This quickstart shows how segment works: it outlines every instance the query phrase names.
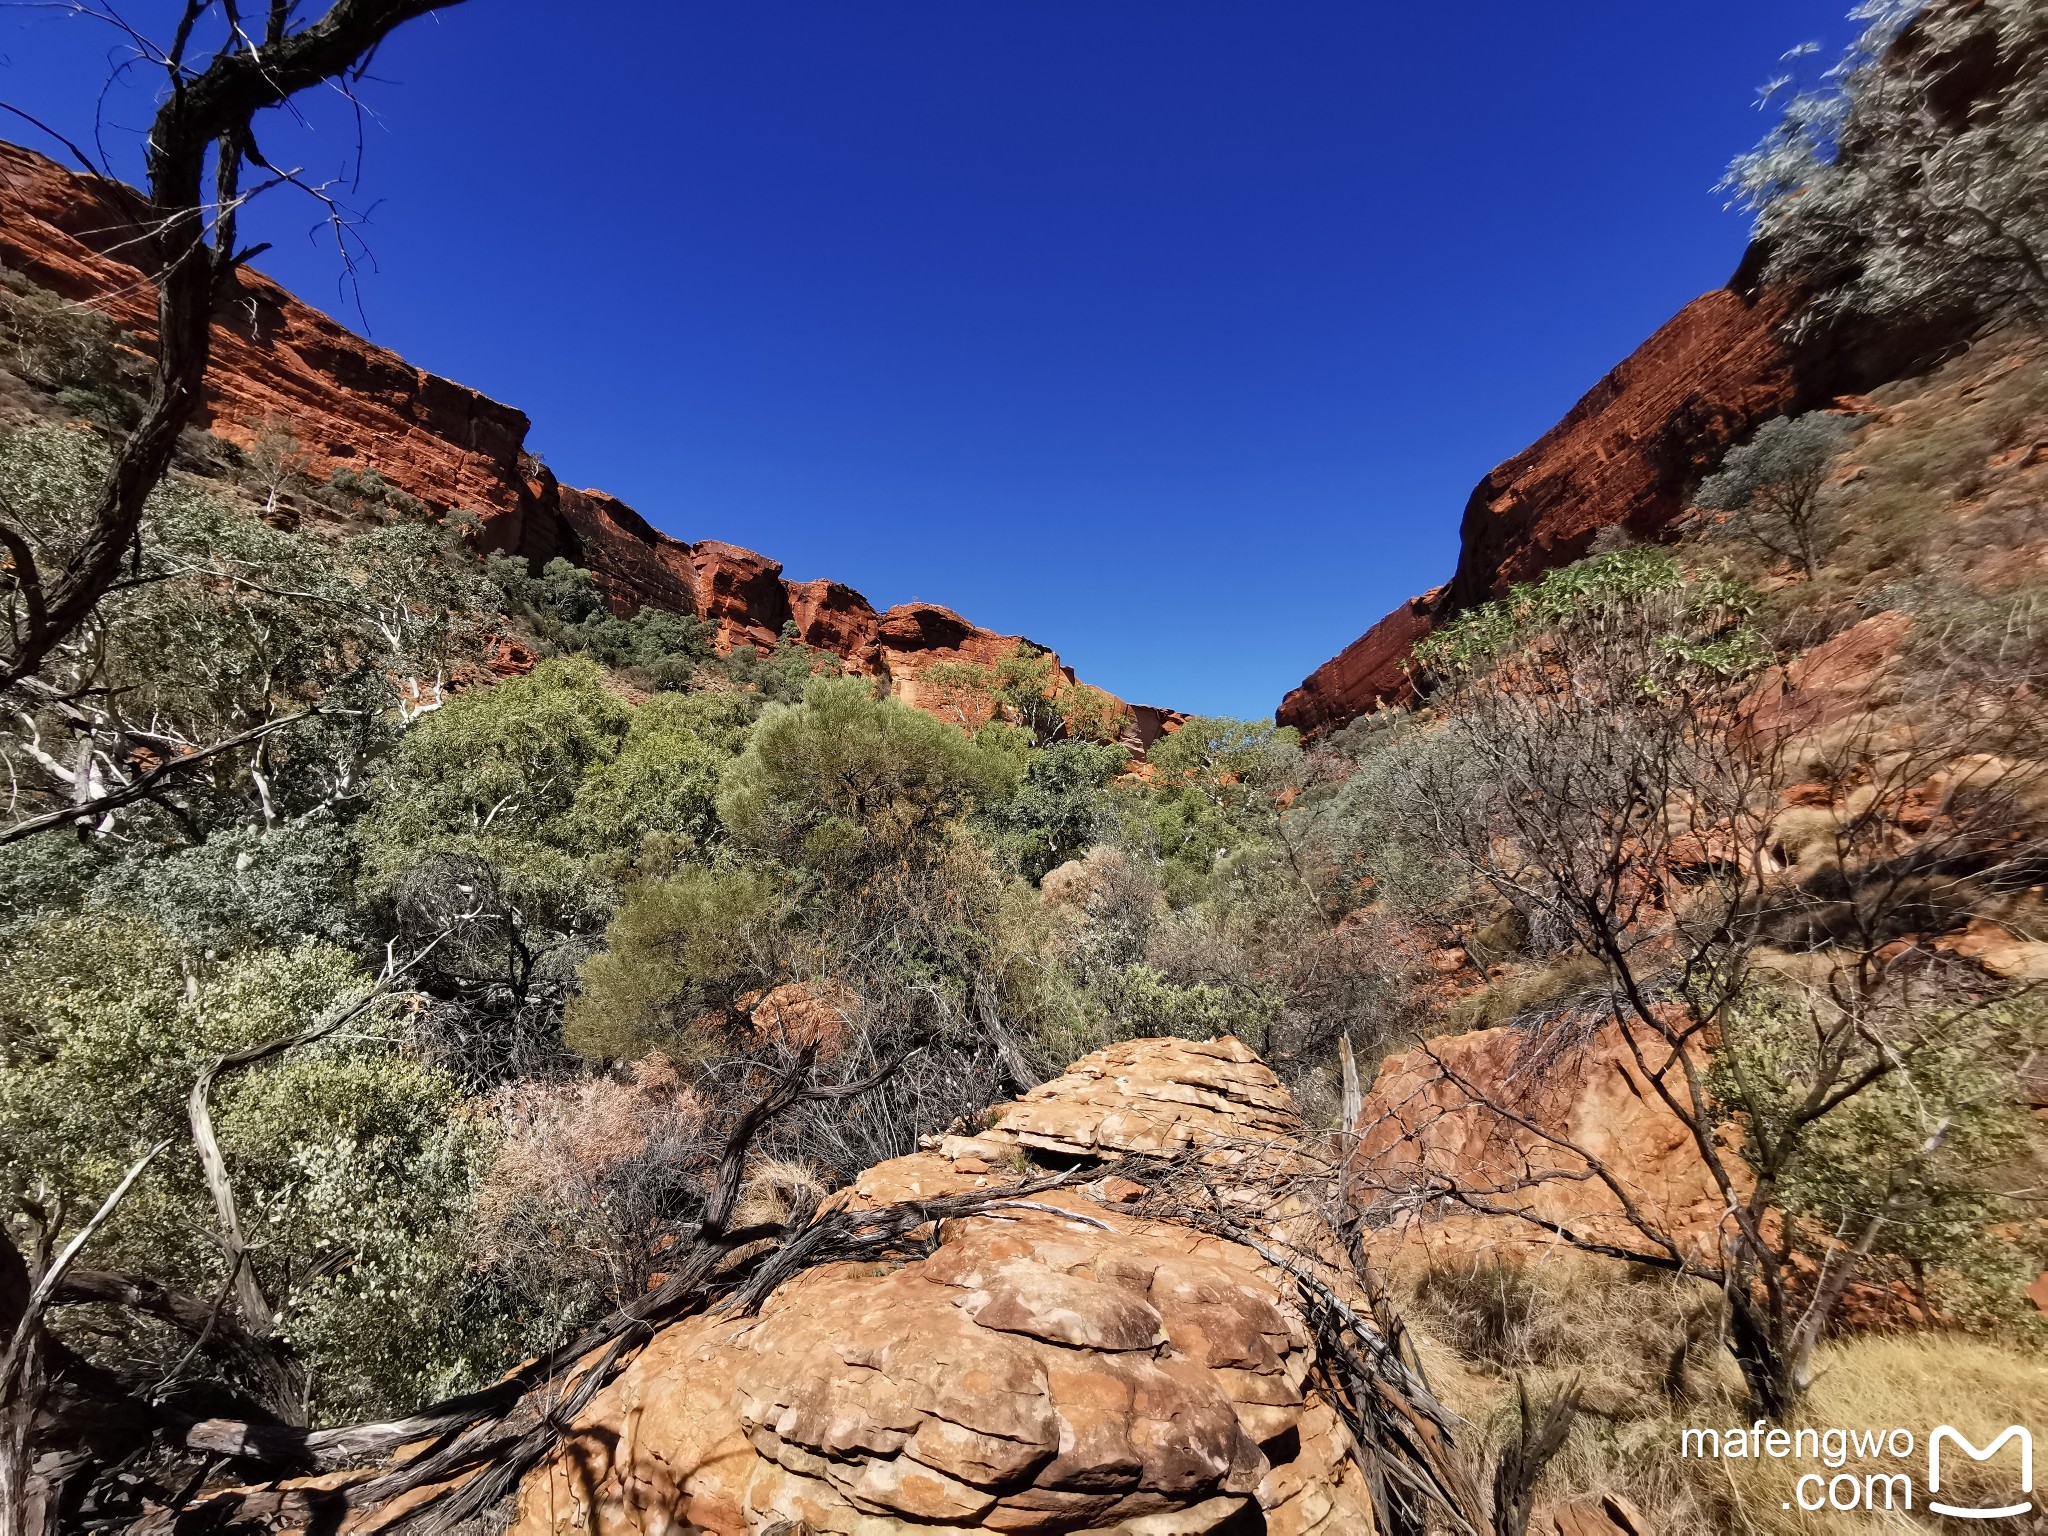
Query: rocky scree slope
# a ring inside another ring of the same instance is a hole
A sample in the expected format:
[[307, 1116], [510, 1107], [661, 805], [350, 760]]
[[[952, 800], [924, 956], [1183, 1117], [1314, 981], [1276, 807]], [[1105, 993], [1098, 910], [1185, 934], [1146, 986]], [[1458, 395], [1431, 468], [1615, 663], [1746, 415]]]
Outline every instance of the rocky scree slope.
[[[470, 510], [482, 519], [484, 548], [523, 556], [537, 565], [559, 555], [592, 571], [617, 612], [627, 616], [644, 606], [698, 617], [717, 625], [719, 645], [771, 647], [791, 624], [801, 643], [837, 656], [862, 674], [884, 677], [915, 705], [917, 672], [938, 661], [993, 662], [1014, 652], [1020, 637], [995, 634], [934, 603], [911, 603], [878, 612], [859, 592], [833, 580], [790, 581], [777, 560], [719, 540], [674, 540], [616, 497], [562, 485], [525, 446], [530, 423], [522, 412], [413, 365], [355, 334], [259, 274], [244, 268], [216, 315], [206, 400], [195, 425], [244, 448], [277, 430], [296, 438], [316, 478], [340, 469], [376, 470], [394, 487], [433, 508]], [[145, 343], [154, 333], [155, 311], [141, 196], [125, 184], [73, 173], [28, 149], [0, 142], [0, 262], [67, 300], [90, 306]], [[1140, 750], [1179, 721], [1172, 711], [1135, 705], [1125, 734]]]

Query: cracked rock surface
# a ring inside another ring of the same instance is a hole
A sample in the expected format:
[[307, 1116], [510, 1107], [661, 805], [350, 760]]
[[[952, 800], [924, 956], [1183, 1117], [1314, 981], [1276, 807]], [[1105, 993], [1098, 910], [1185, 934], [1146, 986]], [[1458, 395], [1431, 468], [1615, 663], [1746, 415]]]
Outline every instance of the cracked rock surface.
[[[841, 1264], [814, 1269], [775, 1293], [756, 1317], [708, 1316], [666, 1328], [590, 1405], [557, 1455], [525, 1483], [513, 1536], [667, 1536], [1006, 1532], [1334, 1536], [1375, 1530], [1368, 1489], [1351, 1459], [1348, 1432], [1309, 1384], [1315, 1348], [1283, 1277], [1248, 1247], [1124, 1210], [1120, 1179], [1046, 1193], [1030, 1208], [947, 1223], [931, 1256], [905, 1265]], [[1284, 1142], [1299, 1128], [1285, 1090], [1236, 1040], [1122, 1042], [995, 1114], [988, 1129], [876, 1167], [838, 1198], [865, 1205], [1007, 1182], [1022, 1148], [1074, 1156]]]

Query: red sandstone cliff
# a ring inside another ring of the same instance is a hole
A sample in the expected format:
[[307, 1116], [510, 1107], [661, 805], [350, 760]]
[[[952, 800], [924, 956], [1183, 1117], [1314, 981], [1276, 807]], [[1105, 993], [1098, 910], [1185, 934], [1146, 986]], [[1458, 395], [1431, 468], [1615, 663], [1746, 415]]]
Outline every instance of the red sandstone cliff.
[[1438, 621], [1585, 555], [1596, 531], [1621, 524], [1642, 538], [1656, 535], [1679, 515], [1689, 482], [1760, 421], [1804, 405], [1823, 392], [1824, 371], [1797, 359], [1781, 338], [1781, 323], [1792, 310], [1785, 296], [1751, 287], [1738, 280], [1691, 302], [1600, 381], [1544, 437], [1482, 478], [1463, 512], [1460, 561], [1450, 582], [1397, 608], [1286, 696], [1277, 718], [1310, 734], [1340, 726], [1382, 702], [1404, 702], [1413, 695], [1402, 663]]
[[[721, 644], [773, 645], [789, 622], [805, 644], [839, 655], [863, 672], [887, 677], [915, 703], [914, 674], [939, 660], [990, 662], [1014, 650], [1019, 637], [995, 634], [936, 604], [908, 604], [878, 612], [857, 591], [830, 580], [788, 581], [778, 561], [716, 539], [685, 543], [660, 532], [630, 506], [602, 492], [564, 487], [524, 448], [529, 422], [523, 412], [413, 366], [313, 309], [261, 274], [244, 270], [216, 315], [206, 401], [196, 424], [242, 446], [279, 427], [298, 439], [317, 477], [341, 467], [374, 468], [397, 488], [435, 508], [472, 510], [483, 518], [487, 546], [542, 562], [559, 554], [591, 569], [622, 614], [647, 606], [696, 615], [718, 624]], [[53, 293], [92, 306], [144, 341], [155, 332], [155, 301], [136, 227], [143, 200], [124, 184], [75, 174], [30, 151], [0, 142], [0, 261]], [[1142, 749], [1179, 722], [1172, 711], [1134, 705], [1126, 741]]]
[[[1639, 537], [1659, 535], [1680, 514], [1687, 489], [1728, 447], [1770, 417], [1824, 405], [1837, 395], [1868, 390], [1914, 372], [1975, 332], [1981, 319], [1963, 298], [1920, 315], [1867, 323], [1794, 345], [1786, 327], [1807, 296], [1762, 284], [1769, 252], [1754, 244], [1727, 285], [1692, 301], [1593, 387], [1553, 429], [1481, 480], [1463, 513], [1459, 564], [1448, 583], [1396, 609], [1287, 695], [1277, 717], [1311, 735], [1338, 727], [1384, 702], [1407, 702], [1413, 692], [1402, 663], [1436, 625], [1508, 589], [1583, 557], [1599, 529], [1623, 525]], [[1973, 46], [1939, 59], [1938, 109], [1949, 132], [1958, 131], [1982, 106], [1993, 112], [2012, 79], [2036, 62]], [[1901, 60], [1921, 52], [1927, 36], [1917, 19], [1891, 45]], [[1922, 12], [1971, 9], [1968, 0], [1944, 0]], [[1854, 117], [1845, 131], [1844, 153], [1854, 153]]]

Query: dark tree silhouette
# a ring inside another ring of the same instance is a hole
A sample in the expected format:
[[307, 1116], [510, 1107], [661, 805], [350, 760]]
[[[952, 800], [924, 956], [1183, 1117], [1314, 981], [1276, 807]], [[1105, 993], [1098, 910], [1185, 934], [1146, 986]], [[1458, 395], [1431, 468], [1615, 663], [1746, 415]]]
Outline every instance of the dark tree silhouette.
[[245, 16], [241, 0], [186, 0], [168, 45], [146, 37], [98, 0], [76, 0], [71, 9], [117, 28], [143, 60], [161, 69], [166, 81], [148, 137], [144, 254], [158, 290], [156, 358], [151, 392], [139, 420], [116, 447], [108, 476], [82, 517], [79, 534], [65, 550], [42, 550], [0, 507], [0, 549], [5, 551], [5, 628], [0, 630], [0, 689], [24, 681], [82, 623], [118, 576], [124, 556], [136, 538], [146, 500], [164, 477], [179, 436], [200, 403], [210, 354], [212, 313], [238, 268], [261, 250], [237, 247], [238, 213], [253, 197], [284, 184], [326, 196], [266, 156], [255, 133], [258, 116], [313, 86], [335, 81], [345, 90], [361, 77], [382, 41], [400, 24], [461, 0], [335, 0], [317, 19], [302, 21], [298, 0], [271, 0], [260, 16]]

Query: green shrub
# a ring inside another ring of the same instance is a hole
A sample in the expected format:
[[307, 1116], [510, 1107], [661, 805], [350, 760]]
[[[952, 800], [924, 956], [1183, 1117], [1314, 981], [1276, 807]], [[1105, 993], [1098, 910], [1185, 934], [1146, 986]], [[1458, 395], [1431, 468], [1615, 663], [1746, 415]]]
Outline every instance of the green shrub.
[[1695, 499], [1701, 508], [1730, 513], [1731, 527], [1772, 555], [1794, 560], [1809, 577], [1817, 573], [1836, 536], [1820, 494], [1836, 459], [1859, 419], [1814, 411], [1801, 416], [1776, 418], [1765, 423], [1748, 441], [1727, 453], [1719, 469], [1700, 486]]
[[[193, 1296], [225, 1294], [214, 1216], [189, 1140], [185, 1098], [204, 1067], [222, 1053], [295, 1033], [366, 986], [351, 957], [327, 945], [254, 951], [222, 967], [206, 966], [145, 921], [101, 913], [40, 925], [7, 949], [8, 986], [0, 997], [0, 1187], [12, 1210], [43, 1209], [66, 1228], [94, 1206], [138, 1155], [159, 1139], [172, 1141], [94, 1243], [96, 1264], [137, 1269]], [[370, 1014], [342, 1037], [227, 1077], [214, 1092], [214, 1120], [260, 1280], [314, 1381], [318, 1410], [341, 1415], [402, 1409], [498, 1363], [468, 1355], [444, 1325], [449, 1298], [462, 1287], [475, 1143], [451, 1080], [402, 1055], [393, 1026]], [[82, 1348], [164, 1352], [165, 1367], [186, 1341], [85, 1335]]]
[[574, 926], [594, 920], [593, 895], [581, 870], [580, 847], [590, 837], [590, 823], [578, 825], [572, 815], [587, 772], [617, 757], [631, 730], [631, 711], [605, 684], [599, 668], [588, 660], [551, 660], [524, 676], [459, 695], [412, 727], [373, 792], [371, 812], [358, 826], [369, 878], [381, 890], [424, 855], [438, 851], [480, 856], [497, 868], [528, 918]]
[[1107, 791], [1130, 757], [1126, 748], [1087, 741], [1059, 742], [1030, 752], [1016, 793], [984, 813], [983, 822], [1020, 874], [1034, 886], [1053, 868], [1079, 855], [1110, 832], [1114, 823]]
[[130, 369], [121, 351], [128, 338], [107, 317], [88, 306], [67, 301], [13, 272], [0, 268], [0, 343], [8, 364], [17, 374], [55, 393], [67, 407], [97, 418], [100, 410], [132, 420], [139, 402], [125, 384]]
[[771, 876], [755, 871], [688, 866], [668, 878], [644, 880], [628, 886], [606, 930], [607, 951], [592, 957], [582, 969], [582, 991], [571, 1001], [565, 1019], [565, 1040], [578, 1054], [597, 1059], [632, 1059], [659, 1045], [686, 1056], [701, 1055], [713, 1042], [692, 1036], [689, 1025], [698, 1015], [723, 1008], [749, 983], [758, 984], [784, 898]]
[[[1600, 623], [1604, 614], [1661, 598], [1670, 600], [1670, 623], [1662, 644], [1665, 662], [1713, 676], [1736, 677], [1770, 660], [1768, 643], [1747, 621], [1756, 606], [1752, 592], [1732, 577], [1697, 578], [1667, 551], [1638, 547], [1592, 556], [1527, 583], [1448, 622], [1415, 647], [1410, 667], [1428, 680], [1480, 673], [1549, 632]], [[1645, 673], [1644, 687], [1658, 687], [1654, 673]]]
[[759, 719], [745, 753], [728, 768], [719, 800], [720, 814], [735, 837], [749, 847], [822, 871], [845, 873], [930, 846], [943, 830], [978, 804], [999, 802], [1012, 792], [1021, 765], [1002, 742], [968, 737], [954, 726], [911, 709], [894, 698], [877, 699], [863, 680], [822, 678], [811, 681], [801, 705], [774, 705]]

